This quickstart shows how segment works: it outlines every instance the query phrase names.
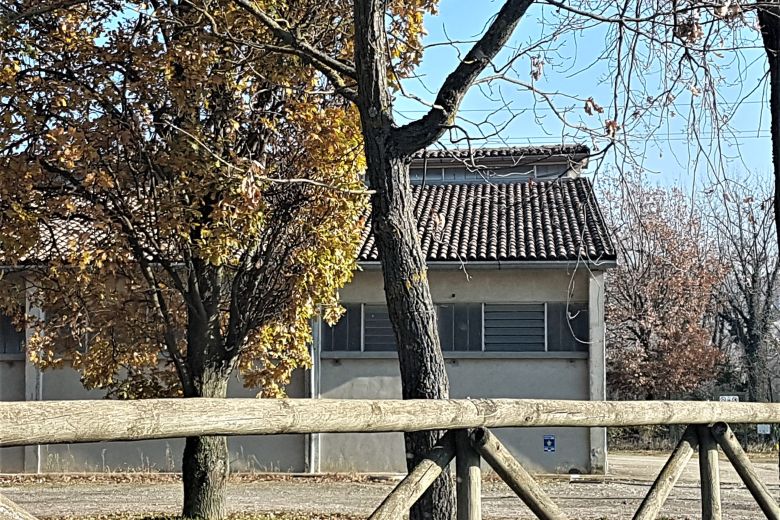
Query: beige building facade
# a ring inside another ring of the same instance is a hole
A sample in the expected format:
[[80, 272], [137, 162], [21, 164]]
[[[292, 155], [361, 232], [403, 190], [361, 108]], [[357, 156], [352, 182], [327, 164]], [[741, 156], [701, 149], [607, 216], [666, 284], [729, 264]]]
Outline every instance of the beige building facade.
[[[605, 400], [604, 281], [616, 258], [589, 181], [578, 176], [588, 151], [582, 147], [491, 150], [482, 160], [487, 169], [474, 169], [468, 158], [438, 154], [418, 157], [412, 166], [415, 206], [422, 249], [428, 260], [428, 277], [438, 317], [439, 331], [453, 398], [520, 398]], [[395, 341], [385, 304], [383, 281], [373, 237], [367, 226], [359, 256], [361, 269], [339, 295], [347, 313], [335, 327], [318, 321], [313, 324], [312, 369], [296, 371], [287, 393], [292, 398], [390, 399], [402, 397]], [[316, 434], [230, 438], [231, 467], [237, 471], [343, 472], [405, 472], [406, 457], [402, 434]], [[132, 470], [175, 471], [180, 465], [183, 440], [0, 448], [0, 472], [52, 472]], [[603, 428], [508, 428], [495, 431], [512, 452], [533, 471], [551, 473], [599, 473], [607, 471], [606, 434]], [[0, 401], [76, 399], [101, 399], [102, 392], [84, 390], [75, 371], [67, 368], [40, 373], [24, 355], [25, 333], [14, 332], [8, 320], [0, 319]], [[230, 382], [230, 397], [254, 396], [237, 377]]]
[[[552, 267], [511, 265], [472, 266], [465, 271], [455, 266], [432, 266], [429, 275], [434, 300], [438, 305], [455, 304], [564, 304], [587, 309], [588, 341], [578, 351], [446, 351], [444, 355], [453, 398], [532, 398], [604, 400], [604, 271], [584, 264]], [[402, 434], [320, 434], [230, 438], [231, 464], [236, 471], [345, 472], [404, 472], [405, 456]], [[183, 441], [168, 440], [11, 448], [0, 448], [0, 472], [53, 472], [137, 470], [172, 471], [179, 468]], [[390, 399], [402, 397], [396, 353], [388, 351], [325, 351], [320, 332], [328, 326], [317, 321], [312, 352], [314, 362], [311, 370], [297, 372], [288, 390], [289, 397]], [[566, 473], [604, 472], [606, 468], [606, 438], [603, 428], [516, 428], [498, 430], [499, 436], [519, 458], [535, 471]], [[77, 373], [67, 368], [41, 373], [25, 359], [24, 353], [0, 353], [0, 400], [5, 401], [103, 398], [100, 391], [87, 391], [81, 386]], [[343, 303], [368, 306], [385, 304], [379, 266], [368, 264], [342, 292]], [[230, 388], [231, 397], [250, 397], [255, 394], [235, 378]], [[544, 441], [554, 435], [555, 451], [545, 450]]]

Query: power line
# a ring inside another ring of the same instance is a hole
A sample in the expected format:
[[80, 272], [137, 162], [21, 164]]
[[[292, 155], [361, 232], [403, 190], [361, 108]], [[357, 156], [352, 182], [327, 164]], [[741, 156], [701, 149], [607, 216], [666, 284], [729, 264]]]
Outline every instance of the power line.
[[[508, 138], [488, 137], [484, 138], [478, 137], [472, 137], [471, 141], [488, 144], [548, 144], [552, 142], [556, 142], [560, 139], [555, 137], [535, 136], [513, 136]], [[694, 142], [694, 137], [686, 134], [672, 135], [657, 135], [628, 136], [622, 138], [629, 141], [672, 142]], [[748, 135], [738, 136], [740, 141], [753, 140], [768, 140], [772, 137], [768, 132], [755, 135]], [[714, 136], [700, 139], [705, 142], [716, 139]], [[571, 135], [566, 137], [573, 140], [577, 137]], [[730, 145], [734, 143], [726, 143]]]
[[[460, 113], [497, 113], [503, 110], [509, 110], [518, 112], [539, 111], [553, 111], [553, 108], [548, 106], [535, 106], [517, 107], [510, 105], [504, 105], [493, 108], [467, 109], [461, 109], [457, 111]], [[759, 104], [768, 106], [768, 102], [753, 100], [751, 101], [748, 100], [740, 102], [727, 102], [717, 103], [717, 106], [727, 108], [739, 106], [747, 104]], [[408, 114], [424, 114], [428, 112], [428, 109], [396, 109], [394, 112], [401, 115]], [[561, 111], [570, 107], [576, 109], [578, 105], [565, 105], [567, 106], [554, 110]]]

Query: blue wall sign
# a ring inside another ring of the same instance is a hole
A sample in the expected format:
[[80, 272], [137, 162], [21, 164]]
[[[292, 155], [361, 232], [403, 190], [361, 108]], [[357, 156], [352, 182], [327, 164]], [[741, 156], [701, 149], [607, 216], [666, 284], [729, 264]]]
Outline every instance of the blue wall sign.
[[543, 439], [544, 443], [544, 452], [553, 453], [556, 451], [556, 439], [555, 435], [544, 435]]

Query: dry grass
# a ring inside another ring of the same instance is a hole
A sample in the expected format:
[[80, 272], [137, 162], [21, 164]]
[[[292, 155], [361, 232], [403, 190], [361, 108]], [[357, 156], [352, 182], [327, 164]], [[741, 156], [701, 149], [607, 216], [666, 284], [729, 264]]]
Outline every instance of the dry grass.
[[[327, 515], [296, 513], [283, 513], [258, 513], [254, 514], [246, 513], [234, 513], [229, 516], [229, 520], [355, 520], [359, 517], [337, 514], [331, 515]], [[128, 514], [112, 514], [110, 515], [76, 516], [39, 517], [42, 520], [151, 520], [187, 520], [182, 517], [178, 516], [159, 514], [144, 515]]]
[[[181, 473], [143, 472], [117, 472], [113, 473], [101, 472], [99, 473], [55, 473], [33, 474], [0, 474], [0, 487], [37, 484], [85, 484], [94, 483], [98, 484], [127, 483], [147, 484], [162, 483], [174, 483], [181, 482]], [[382, 482], [395, 481], [398, 477], [387, 475], [345, 474], [320, 474], [316, 475], [280, 473], [232, 473], [229, 478], [229, 482], [238, 484], [258, 482], [286, 482], [296, 480], [303, 480], [313, 483], [343, 482], [356, 483]]]

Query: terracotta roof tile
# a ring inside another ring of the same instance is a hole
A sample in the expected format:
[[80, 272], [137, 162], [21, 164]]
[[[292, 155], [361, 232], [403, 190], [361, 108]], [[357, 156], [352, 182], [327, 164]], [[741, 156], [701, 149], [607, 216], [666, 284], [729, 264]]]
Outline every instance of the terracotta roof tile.
[[557, 155], [586, 155], [590, 153], [589, 147], [582, 144], [574, 144], [572, 145], [551, 145], [529, 146], [489, 147], [482, 148], [428, 149], [419, 151], [412, 155], [412, 159], [457, 159], [480, 158], [520, 158], [526, 156], [541, 157]]
[[[581, 177], [519, 183], [489, 184], [441, 184], [413, 186], [413, 205], [422, 248], [428, 262], [567, 261], [582, 259], [610, 261], [617, 257], [588, 178]], [[109, 247], [104, 242], [111, 241], [112, 233], [93, 229], [90, 225], [74, 220], [42, 230], [41, 242], [30, 257], [38, 261], [46, 261], [53, 256], [85, 247]], [[363, 232], [358, 259], [362, 261], [378, 261], [378, 253], [369, 220]]]
[[[414, 209], [418, 222], [421, 246], [429, 262], [452, 261], [530, 261], [615, 260], [616, 254], [594, 195], [591, 183], [586, 177], [551, 181], [497, 184], [438, 184], [413, 187]], [[359, 261], [377, 261], [378, 254], [369, 222], [363, 236], [363, 244], [359, 253]]]

